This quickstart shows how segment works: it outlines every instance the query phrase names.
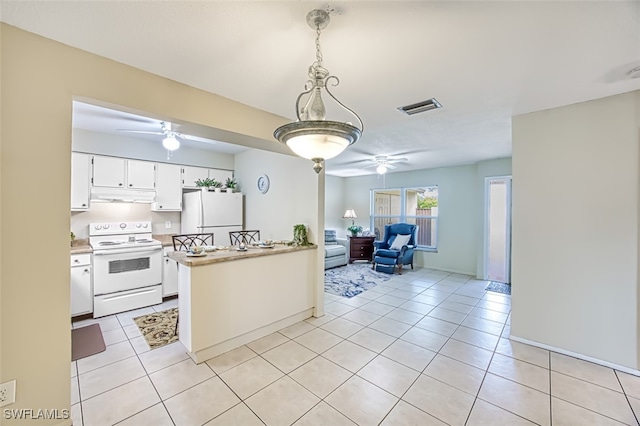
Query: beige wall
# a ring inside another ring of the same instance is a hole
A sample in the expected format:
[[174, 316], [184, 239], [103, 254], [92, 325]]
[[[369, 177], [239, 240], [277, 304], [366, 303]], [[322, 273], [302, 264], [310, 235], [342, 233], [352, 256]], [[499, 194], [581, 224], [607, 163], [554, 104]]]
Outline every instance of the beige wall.
[[640, 119], [638, 110], [640, 91], [516, 117], [513, 121], [513, 169], [512, 336], [632, 369], [638, 369], [638, 285], [639, 157], [638, 140]]
[[[0, 351], [0, 381], [17, 379], [17, 401], [10, 408], [68, 409], [70, 400], [69, 361], [70, 357], [69, 274], [69, 203], [72, 100], [76, 97], [100, 100], [107, 104], [123, 105], [138, 111], [148, 111], [159, 117], [215, 128], [236, 138], [235, 143], [258, 144], [266, 150], [285, 151], [272, 138], [273, 129], [287, 121], [281, 118], [249, 107], [34, 35], [2, 23], [0, 30], [2, 113], [0, 172], [0, 227], [2, 262], [0, 273], [0, 329], [2, 344]], [[32, 424], [45, 425], [57, 422], [37, 420]], [[47, 250], [33, 250], [34, 243]], [[310, 193], [318, 193], [315, 186]]]

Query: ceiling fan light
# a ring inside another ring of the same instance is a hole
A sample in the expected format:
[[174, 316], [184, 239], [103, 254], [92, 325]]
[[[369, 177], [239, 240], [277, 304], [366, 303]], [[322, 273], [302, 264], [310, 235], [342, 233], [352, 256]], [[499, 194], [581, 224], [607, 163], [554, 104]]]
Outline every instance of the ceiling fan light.
[[379, 174], [385, 174], [387, 171], [387, 167], [385, 165], [381, 164], [379, 164], [376, 169], [376, 172]]
[[170, 151], [172, 151], [176, 150], [180, 147], [180, 143], [175, 136], [171, 135], [167, 136], [169, 137], [164, 138], [162, 143], [164, 148]]

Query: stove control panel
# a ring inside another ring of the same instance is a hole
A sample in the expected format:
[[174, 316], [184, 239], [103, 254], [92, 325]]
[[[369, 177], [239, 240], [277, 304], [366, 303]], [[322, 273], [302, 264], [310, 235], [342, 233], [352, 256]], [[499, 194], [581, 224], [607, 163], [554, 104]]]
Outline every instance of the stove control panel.
[[138, 233], [147, 233], [151, 232], [151, 222], [124, 222], [102, 223], [91, 223], [89, 226], [89, 236], [108, 235], [133, 234]]

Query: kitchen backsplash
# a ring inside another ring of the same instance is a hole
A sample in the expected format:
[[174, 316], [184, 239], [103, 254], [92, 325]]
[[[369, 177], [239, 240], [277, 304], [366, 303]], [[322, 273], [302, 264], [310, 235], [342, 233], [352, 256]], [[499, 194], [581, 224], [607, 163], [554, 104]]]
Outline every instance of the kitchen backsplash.
[[[92, 203], [89, 211], [79, 212], [71, 212], [71, 231], [75, 233], [77, 239], [83, 239], [88, 238], [88, 228], [90, 223], [103, 222], [119, 222], [152, 221], [152, 234], [180, 234], [180, 212], [151, 212], [151, 204], [129, 203]], [[170, 222], [171, 227], [167, 229], [166, 225]]]

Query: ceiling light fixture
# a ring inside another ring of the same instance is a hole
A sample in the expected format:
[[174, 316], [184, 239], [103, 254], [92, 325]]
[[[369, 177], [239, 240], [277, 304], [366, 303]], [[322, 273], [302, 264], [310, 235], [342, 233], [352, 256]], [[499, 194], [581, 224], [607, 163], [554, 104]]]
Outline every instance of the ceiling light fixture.
[[381, 175], [386, 173], [387, 171], [387, 167], [383, 164], [379, 164], [376, 169], [376, 172]]
[[[305, 85], [305, 91], [299, 94], [296, 100], [296, 111], [297, 121], [282, 126], [275, 130], [274, 137], [279, 141], [287, 145], [296, 154], [301, 157], [312, 160], [314, 164], [313, 169], [318, 173], [322, 170], [324, 161], [340, 154], [346, 148], [357, 141], [363, 132], [363, 123], [357, 114], [339, 101], [331, 92], [328, 87], [329, 81], [334, 86], [339, 85], [339, 79], [322, 66], [322, 54], [319, 41], [321, 30], [327, 27], [330, 20], [329, 13], [325, 11], [316, 9], [308, 13], [306, 19], [309, 26], [316, 31], [316, 59], [309, 68], [308, 74], [310, 78]], [[355, 127], [352, 123], [326, 120], [326, 109], [321, 96], [323, 89], [341, 107], [355, 117], [359, 125]], [[306, 102], [301, 106], [301, 98], [308, 96]]]
[[180, 143], [172, 132], [167, 137], [163, 139], [162, 143], [164, 148], [170, 151], [174, 151], [178, 149], [180, 147]]

